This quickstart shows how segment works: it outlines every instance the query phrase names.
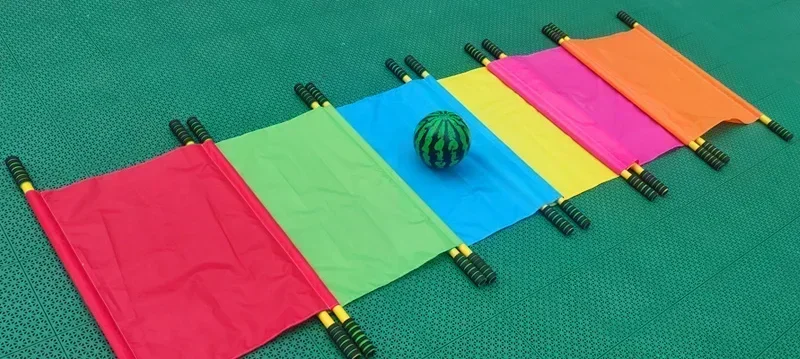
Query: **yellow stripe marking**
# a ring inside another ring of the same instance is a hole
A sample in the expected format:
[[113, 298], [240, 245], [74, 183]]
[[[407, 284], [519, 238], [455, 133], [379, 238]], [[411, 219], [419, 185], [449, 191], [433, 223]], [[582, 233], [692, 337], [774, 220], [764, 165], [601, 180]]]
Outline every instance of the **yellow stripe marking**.
[[427, 77], [431, 75], [427, 72], [429, 71], [423, 71], [421, 75], [422, 78], [426, 78]]
[[20, 186], [20, 188], [24, 194], [32, 190], [34, 190], [34, 188], [31, 182], [29, 181], [24, 181]]
[[769, 125], [772, 121], [772, 119], [767, 116], [763, 114], [759, 117], [759, 121], [766, 125]]
[[623, 170], [620, 174], [620, 176], [626, 180], [630, 178], [632, 175], [629, 171], [625, 170]]
[[634, 163], [631, 167], [637, 174], [641, 174], [644, 170], [641, 166], [636, 163]]
[[351, 317], [346, 313], [346, 312], [341, 305], [337, 305], [332, 309], [339, 321], [343, 323]]
[[485, 58], [481, 60], [481, 64], [484, 66], [488, 66], [488, 65], [491, 61], [489, 59]]
[[500, 59], [506, 58], [508, 56], [504, 53], [500, 53], [498, 57]]
[[463, 243], [458, 246], [458, 250], [465, 256], [468, 257], [472, 254], [472, 250], [465, 244], [464, 245]]
[[323, 102], [322, 106], [325, 107], [330, 107], [331, 105], [332, 104], [328, 101], [324, 101], [326, 102]]
[[454, 258], [460, 253], [458, 249], [457, 248], [453, 248], [448, 251], [448, 252], [451, 257]]
[[315, 102], [312, 102], [310, 106], [312, 108], [310, 109], [315, 109], [321, 106], [319, 104], [317, 101], [313, 101]]
[[317, 317], [322, 323], [325, 328], [329, 328], [330, 326], [334, 324], [334, 321], [328, 313], [327, 311], [324, 311], [319, 313]]
[[696, 152], [697, 150], [700, 146], [694, 141], [690, 141], [688, 145], [690, 148], [691, 149]]
[[402, 77], [402, 81], [405, 83], [407, 83], [411, 81], [412, 80], [409, 75], [405, 75]]

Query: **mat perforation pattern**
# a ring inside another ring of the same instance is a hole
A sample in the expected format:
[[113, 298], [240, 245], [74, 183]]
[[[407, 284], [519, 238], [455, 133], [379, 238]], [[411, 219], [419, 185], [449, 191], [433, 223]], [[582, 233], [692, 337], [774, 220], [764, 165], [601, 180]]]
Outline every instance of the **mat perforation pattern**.
[[[606, 35], [626, 29], [613, 15], [623, 8], [671, 45], [775, 119], [800, 133], [800, 47], [788, 45], [800, 32], [798, 1], [714, 0], [482, 1], [324, 1], [309, 0], [262, 2], [243, 0], [220, 2], [160, 1], [113, 2], [64, 0], [48, 3], [12, 0], [0, 6], [0, 155], [21, 155], [39, 188], [52, 188], [147, 160], [178, 145], [165, 126], [169, 119], [199, 115], [214, 136], [222, 140], [288, 119], [306, 110], [290, 89], [295, 82], [314, 81], [337, 106], [400, 85], [382, 65], [387, 56], [399, 60], [411, 52], [439, 79], [478, 67], [462, 50], [463, 43], [490, 38], [510, 54], [523, 54], [554, 46], [538, 30], [552, 20], [575, 38]], [[647, 166], [672, 188], [668, 197], [649, 204], [620, 180], [611, 181], [572, 200], [593, 219], [592, 228], [565, 239], [537, 214], [473, 246], [501, 275], [492, 288], [474, 289], [444, 254], [397, 281], [347, 306], [380, 349], [379, 358], [582, 358], [587, 357], [800, 358], [800, 209], [800, 147], [781, 141], [760, 124], [745, 127], [722, 124], [705, 136], [734, 159], [722, 172], [714, 172], [686, 149], [675, 150]], [[17, 189], [7, 178], [0, 185], [0, 358], [114, 358]], [[311, 319], [248, 356], [252, 358], [340, 358], [319, 324]]]

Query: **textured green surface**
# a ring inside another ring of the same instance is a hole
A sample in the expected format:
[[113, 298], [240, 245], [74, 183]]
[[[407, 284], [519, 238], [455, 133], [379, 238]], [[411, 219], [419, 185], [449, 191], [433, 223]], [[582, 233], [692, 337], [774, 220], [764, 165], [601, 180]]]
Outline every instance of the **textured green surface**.
[[[387, 57], [401, 58], [411, 51], [439, 79], [477, 66], [460, 48], [487, 36], [512, 55], [552, 46], [538, 29], [551, 20], [575, 37], [601, 36], [625, 29], [613, 14], [623, 8], [659, 36], [789, 129], [800, 132], [800, 22], [800, 1], [750, 0], [446, 1], [298, 1], [154, 2], [61, 1], [57, 2], [4, 1], [0, 8], [0, 153], [21, 155], [40, 188], [57, 186], [142, 161], [176, 146], [165, 124], [173, 117], [198, 116], [216, 138], [225, 139], [290, 118], [306, 110], [290, 88], [297, 81], [313, 81], [339, 106], [397, 85], [397, 81], [382, 65]], [[445, 255], [397, 281], [347, 306], [379, 348], [379, 358], [692, 357], [800, 357], [800, 249], [797, 244], [800, 210], [800, 146], [782, 142], [762, 125], [743, 126], [721, 125], [705, 137], [731, 156], [733, 161], [718, 174], [684, 148], [670, 153], [647, 167], [672, 188], [668, 196], [650, 204], [617, 179], [572, 200], [593, 219], [592, 229], [564, 238], [539, 214], [474, 246], [499, 274], [498, 282], [487, 290], [463, 285], [466, 279]], [[107, 358], [112, 356], [18, 192], [8, 179], [0, 183], [0, 358]], [[251, 355], [255, 358], [338, 358], [319, 323], [310, 321]]]

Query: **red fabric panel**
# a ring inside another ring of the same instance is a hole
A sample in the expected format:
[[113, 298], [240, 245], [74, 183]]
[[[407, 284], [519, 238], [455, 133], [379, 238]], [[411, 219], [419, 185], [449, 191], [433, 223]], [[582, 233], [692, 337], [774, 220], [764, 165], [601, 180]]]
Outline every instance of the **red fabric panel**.
[[[231, 358], [240, 356], [260, 346], [289, 328], [328, 308], [327, 299], [319, 294], [319, 283], [314, 284], [284, 244], [287, 240], [277, 224], [250, 205], [236, 184], [217, 166], [203, 146], [194, 145], [178, 149], [140, 165], [82, 181], [60, 189], [43, 192], [38, 204], [36, 194], [28, 195], [55, 248], [72, 278], [86, 278], [75, 283], [120, 358]], [[102, 312], [104, 306], [113, 323]]]
[[130, 349], [122, 334], [92, 283], [86, 272], [81, 269], [81, 263], [75, 255], [63, 232], [52, 215], [39, 192], [34, 190], [26, 193], [25, 196], [39, 223], [61, 261], [76, 288], [104, 334], [109, 344], [119, 359], [132, 359], [136, 358]]

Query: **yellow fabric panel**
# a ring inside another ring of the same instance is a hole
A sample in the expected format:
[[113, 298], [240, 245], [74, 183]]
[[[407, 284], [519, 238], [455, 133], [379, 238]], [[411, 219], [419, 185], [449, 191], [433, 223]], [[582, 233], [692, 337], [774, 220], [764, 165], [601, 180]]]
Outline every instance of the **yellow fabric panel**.
[[571, 198], [617, 176], [545, 117], [493, 75], [484, 67], [446, 78], [440, 79], [440, 83], [464, 105], [521, 158], [565, 197]]

